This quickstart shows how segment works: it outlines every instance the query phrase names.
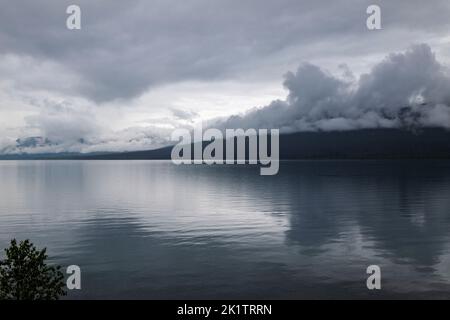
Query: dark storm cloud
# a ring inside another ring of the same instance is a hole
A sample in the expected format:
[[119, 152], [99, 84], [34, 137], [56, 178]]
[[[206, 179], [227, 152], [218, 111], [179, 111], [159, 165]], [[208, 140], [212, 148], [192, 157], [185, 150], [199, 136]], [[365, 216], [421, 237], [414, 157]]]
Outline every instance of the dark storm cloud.
[[[365, 27], [365, 8], [374, 1], [359, 0], [333, 1], [309, 1], [287, 0], [274, 1], [242, 0], [213, 1], [209, 0], [165, 1], [132, 1], [81, 0], [77, 1], [23, 0], [10, 1], [0, 0], [0, 54], [11, 54], [21, 57], [31, 57], [36, 63], [47, 62], [59, 64], [79, 80], [70, 85], [72, 95], [80, 95], [99, 102], [120, 98], [131, 98], [152, 87], [167, 83], [188, 80], [213, 80], [236, 77], [257, 67], [258, 63], [268, 65], [275, 62], [271, 59], [279, 52], [298, 46], [315, 48], [324, 56], [372, 53], [382, 51], [379, 42], [361, 41], [361, 37], [370, 37]], [[417, 31], [439, 34], [449, 29], [449, 2], [445, 0], [426, 2], [413, 0], [408, 2], [394, 1], [377, 1], [382, 7], [383, 31], [376, 36], [382, 39], [397, 30], [407, 30], [412, 34]], [[82, 8], [82, 31], [70, 31], [65, 28], [66, 7], [74, 2]], [[293, 50], [290, 57], [297, 55], [301, 59], [302, 52]], [[42, 84], [37, 80], [33, 87], [40, 89]], [[59, 86], [46, 88], [58, 90]]]
[[448, 68], [439, 63], [428, 44], [415, 46], [403, 53], [391, 54], [374, 66], [370, 72], [354, 80], [346, 69], [344, 77], [337, 77], [323, 70], [319, 67], [308, 63], [301, 65], [295, 73], [288, 72], [283, 83], [289, 92], [287, 99], [283, 101], [278, 100], [265, 107], [252, 110], [241, 116], [233, 116], [218, 124], [223, 128], [279, 128], [283, 131], [340, 130], [386, 127], [406, 127], [412, 129], [423, 127], [441, 127], [450, 128], [450, 74]]

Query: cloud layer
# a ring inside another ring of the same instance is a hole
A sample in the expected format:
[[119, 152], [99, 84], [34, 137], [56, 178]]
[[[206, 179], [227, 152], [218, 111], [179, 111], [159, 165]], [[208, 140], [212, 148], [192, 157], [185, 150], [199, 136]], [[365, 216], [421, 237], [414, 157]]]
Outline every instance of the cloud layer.
[[[48, 66], [56, 73], [40, 73], [44, 81], [35, 73], [37, 81], [25, 81], [29, 87], [52, 90], [86, 98], [98, 102], [133, 98], [152, 88], [166, 84], [188, 80], [215, 81], [243, 76], [272, 77], [282, 68], [312, 56], [322, 59], [332, 59], [339, 56], [361, 56], [386, 52], [386, 48], [404, 44], [409, 38], [434, 40], [448, 34], [450, 3], [446, 0], [434, 0], [432, 5], [419, 0], [411, 0], [406, 3], [387, 0], [376, 1], [382, 8], [382, 32], [370, 33], [366, 28], [366, 7], [374, 2], [367, 0], [314, 1], [310, 0], [281, 0], [277, 1], [241, 0], [212, 1], [206, 0], [133, 0], [129, 1], [89, 0], [76, 1], [82, 11], [82, 30], [70, 31], [65, 28], [66, 8], [74, 2], [70, 0], [9, 1], [0, 0], [0, 55], [10, 55], [19, 62]], [[17, 73], [10, 78], [21, 84], [24, 78]], [[63, 75], [64, 81], [55, 80]]]
[[295, 73], [291, 72], [286, 74], [284, 85], [289, 91], [287, 99], [274, 101], [267, 106], [251, 110], [243, 115], [236, 115], [218, 123], [221, 128], [278, 128], [283, 132], [329, 130], [344, 130], [368, 128], [387, 128], [400, 127], [414, 129], [425, 127], [439, 127], [450, 128], [450, 74], [448, 68], [438, 62], [429, 45], [422, 44], [414, 46], [404, 53], [390, 54], [382, 61], [374, 66], [370, 72], [356, 79], [346, 67], [342, 65], [343, 75], [335, 76], [315, 65], [307, 63], [301, 65]]

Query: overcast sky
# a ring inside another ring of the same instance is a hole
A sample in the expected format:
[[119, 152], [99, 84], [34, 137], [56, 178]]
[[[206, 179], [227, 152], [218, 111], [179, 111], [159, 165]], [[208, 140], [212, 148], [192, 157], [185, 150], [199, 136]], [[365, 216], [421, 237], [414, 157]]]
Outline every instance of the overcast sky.
[[[450, 62], [450, 2], [446, 0], [373, 1], [357, 0], [327, 1], [307, 0], [166, 0], [154, 1], [70, 0], [0, 0], [0, 152], [17, 152], [17, 139], [38, 136], [46, 138], [47, 142], [39, 151], [81, 151], [150, 149], [166, 144], [172, 130], [181, 126], [191, 127], [202, 120], [220, 119], [217, 126], [262, 126], [280, 128], [286, 131], [329, 130], [396, 125], [395, 114], [404, 103], [421, 104], [424, 99], [432, 106], [422, 116], [424, 124], [447, 126], [450, 88], [447, 66]], [[366, 9], [371, 3], [381, 6], [382, 30], [369, 31], [366, 26]], [[81, 6], [81, 30], [67, 30], [66, 25], [66, 9], [71, 3]]]

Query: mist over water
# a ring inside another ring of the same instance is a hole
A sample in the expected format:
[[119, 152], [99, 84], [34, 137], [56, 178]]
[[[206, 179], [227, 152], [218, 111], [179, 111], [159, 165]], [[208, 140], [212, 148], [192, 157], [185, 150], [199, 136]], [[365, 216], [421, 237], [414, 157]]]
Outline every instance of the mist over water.
[[[230, 166], [176, 166], [167, 161], [0, 161], [0, 247], [5, 248], [11, 238], [30, 239], [40, 247], [47, 247], [53, 262], [66, 266], [73, 264], [80, 265], [82, 272], [82, 290], [69, 292], [68, 298], [254, 298], [450, 298], [450, 161], [282, 161], [277, 176], [259, 176], [259, 166], [238, 165]], [[382, 291], [369, 291], [366, 287], [366, 267], [372, 264], [380, 265], [382, 273]]]

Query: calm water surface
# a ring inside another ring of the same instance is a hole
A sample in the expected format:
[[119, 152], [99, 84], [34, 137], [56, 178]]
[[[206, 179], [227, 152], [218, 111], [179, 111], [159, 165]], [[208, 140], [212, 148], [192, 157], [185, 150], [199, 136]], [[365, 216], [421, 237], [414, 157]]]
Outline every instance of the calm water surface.
[[[38, 245], [47, 247], [53, 262], [66, 266], [76, 264], [82, 268], [82, 290], [69, 293], [68, 298], [256, 298], [450, 298], [450, 161], [298, 161], [282, 162], [278, 176], [260, 176], [258, 166], [177, 166], [165, 161], [0, 161], [0, 247], [6, 247], [11, 238], [30, 239]], [[382, 290], [376, 292], [366, 289], [366, 266], [378, 264], [382, 271]]]

